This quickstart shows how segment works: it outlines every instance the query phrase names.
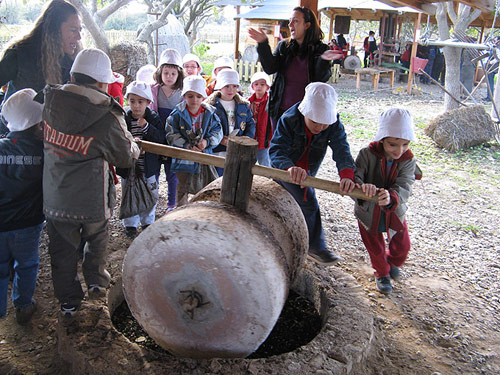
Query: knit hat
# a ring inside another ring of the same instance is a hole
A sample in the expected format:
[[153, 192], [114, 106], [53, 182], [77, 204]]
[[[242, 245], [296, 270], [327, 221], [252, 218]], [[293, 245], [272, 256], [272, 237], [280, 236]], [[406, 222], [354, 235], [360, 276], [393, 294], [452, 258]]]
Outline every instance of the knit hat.
[[199, 57], [193, 54], [189, 53], [185, 55], [184, 56], [182, 60], [183, 65], [188, 62], [190, 61], [194, 61], [197, 63], [198, 67], [201, 67], [201, 63]]
[[182, 68], [182, 59], [180, 53], [175, 49], [166, 49], [161, 53], [159, 61], [159, 67], [165, 64], [174, 65], [178, 66], [178, 67]]
[[338, 95], [337, 94], [333, 87], [325, 83], [315, 82], [307, 85], [305, 89], [305, 94], [303, 99], [299, 105], [298, 109], [302, 115], [317, 123], [331, 125], [337, 121], [337, 112], [336, 107]]
[[234, 63], [232, 59], [228, 57], [220, 57], [215, 60], [212, 73], [212, 76], [215, 76], [215, 70], [218, 68], [227, 67], [232, 69], [234, 67]]
[[134, 94], [150, 101], [153, 101], [153, 96], [151, 88], [151, 86], [145, 82], [137, 81], [132, 81], [127, 87], [125, 97], [127, 97], [128, 99], [129, 94]]
[[271, 84], [271, 81], [269, 75], [262, 71], [258, 72], [256, 72], [251, 78], [251, 85], [256, 81], [263, 79], [264, 79], [268, 87], [269, 86], [270, 88]]
[[189, 91], [192, 91], [201, 95], [205, 98], [207, 97], [206, 88], [206, 82], [204, 78], [200, 76], [196, 75], [192, 75], [185, 78], [184, 77], [183, 84], [182, 95], [183, 95]]
[[240, 88], [239, 80], [239, 76], [238, 72], [232, 69], [224, 69], [218, 73], [216, 82], [215, 86], [215, 90], [219, 90], [226, 86], [230, 84], [238, 85], [238, 91]]
[[136, 76], [136, 81], [141, 81], [151, 85], [155, 84], [156, 82], [154, 79], [154, 74], [157, 68], [153, 65], [152, 64], [148, 64], [143, 66], [137, 71]]
[[76, 57], [71, 68], [70, 74], [78, 73], [87, 75], [100, 83], [113, 83], [115, 80], [111, 67], [111, 62], [106, 53], [98, 49], [89, 48], [91, 49], [85, 49], [79, 52]]
[[379, 141], [387, 137], [391, 137], [403, 139], [410, 141], [414, 141], [415, 140], [413, 120], [412, 116], [408, 110], [397, 108], [391, 108], [381, 114], [379, 120], [379, 127], [374, 140]]
[[7, 122], [8, 129], [12, 132], [25, 130], [37, 124], [42, 121], [42, 117], [43, 105], [33, 100], [36, 94], [34, 90], [30, 88], [26, 88], [18, 91], [8, 98], [8, 100], [4, 103], [1, 113]]

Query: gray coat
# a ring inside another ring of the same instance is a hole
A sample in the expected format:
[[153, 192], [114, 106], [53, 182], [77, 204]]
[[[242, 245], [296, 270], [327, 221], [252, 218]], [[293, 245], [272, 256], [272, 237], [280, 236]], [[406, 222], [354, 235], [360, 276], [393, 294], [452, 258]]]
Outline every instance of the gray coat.
[[391, 199], [391, 204], [384, 208], [373, 202], [357, 199], [355, 206], [355, 215], [361, 223], [371, 234], [377, 233], [382, 210], [384, 210], [386, 219], [386, 228], [391, 236], [403, 229], [403, 225], [407, 208], [407, 203], [412, 191], [412, 186], [416, 178], [421, 178], [420, 171], [417, 166], [411, 150], [406, 151], [397, 161], [396, 159], [386, 180], [386, 159], [380, 142], [372, 142], [369, 147], [362, 149], [359, 153], [356, 159], [355, 182], [360, 184], [367, 183], [372, 184], [379, 188], [384, 188], [389, 191]]
[[44, 212], [47, 217], [54, 220], [85, 223], [101, 221], [110, 217], [115, 203], [115, 190], [113, 178], [109, 165], [125, 168], [133, 167], [133, 160], [138, 158], [140, 150], [126, 127], [123, 110], [119, 104], [107, 94], [92, 87], [74, 84], [60, 86], [48, 86], [44, 89], [45, 103], [43, 115], [44, 125], [44, 152], [45, 160], [43, 176]]

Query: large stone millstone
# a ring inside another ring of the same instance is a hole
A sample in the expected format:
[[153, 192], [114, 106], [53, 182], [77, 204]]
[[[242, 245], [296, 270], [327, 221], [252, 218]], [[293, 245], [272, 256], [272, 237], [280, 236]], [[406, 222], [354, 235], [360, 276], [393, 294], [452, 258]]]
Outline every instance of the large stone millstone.
[[[275, 195], [270, 199], [259, 195], [250, 197], [252, 202], [265, 199], [254, 207], [262, 206], [261, 221], [252, 215], [218, 202], [199, 201], [170, 212], [147, 229], [132, 243], [125, 258], [123, 270], [123, 284], [124, 294], [133, 316], [156, 342], [171, 353], [180, 356], [199, 358], [228, 357], [244, 357], [254, 352], [268, 336], [280, 314], [292, 280], [298, 270], [290, 267], [299, 267], [303, 261], [307, 247], [307, 229], [299, 207], [286, 191], [273, 182], [269, 182]], [[284, 213], [279, 203], [280, 197], [285, 200], [288, 210], [285, 216], [279, 216], [278, 212]], [[271, 232], [262, 222], [280, 221]], [[282, 235], [276, 237], [272, 234], [279, 226]], [[298, 238], [296, 245], [289, 243], [291, 238]], [[285, 228], [287, 220], [295, 225]], [[286, 246], [279, 246], [283, 238]]]

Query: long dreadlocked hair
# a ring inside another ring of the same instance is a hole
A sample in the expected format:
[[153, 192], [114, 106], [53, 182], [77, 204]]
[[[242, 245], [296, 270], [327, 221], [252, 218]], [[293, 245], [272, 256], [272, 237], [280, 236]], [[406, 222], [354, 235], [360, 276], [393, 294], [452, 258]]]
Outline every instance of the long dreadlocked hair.
[[[44, 78], [46, 83], [55, 84], [61, 83], [62, 79], [61, 74], [61, 60], [64, 55], [64, 51], [62, 43], [61, 28], [62, 23], [66, 22], [70, 16], [79, 14], [76, 8], [68, 2], [61, 0], [54, 0], [50, 2], [45, 10], [37, 20], [34, 27], [29, 34], [25, 35], [22, 39], [11, 44], [8, 48], [27, 44], [31, 44], [41, 49], [41, 66]], [[80, 48], [79, 44], [74, 54], [76, 55]]]

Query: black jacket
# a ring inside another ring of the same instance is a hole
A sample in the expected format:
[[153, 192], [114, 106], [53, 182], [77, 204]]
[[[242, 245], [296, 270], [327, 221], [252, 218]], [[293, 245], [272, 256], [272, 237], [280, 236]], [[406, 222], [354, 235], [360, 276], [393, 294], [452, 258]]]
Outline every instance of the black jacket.
[[0, 232], [27, 228], [42, 223], [44, 219], [43, 210], [42, 182], [43, 166], [43, 141], [41, 135], [36, 135], [36, 127], [32, 127], [24, 131], [11, 132], [4, 138], [0, 139]]
[[[6, 50], [4, 55], [0, 62], [0, 87], [10, 82], [7, 94], [5, 100], [13, 93], [25, 88], [31, 88], [38, 92], [42, 90], [45, 86], [45, 80], [42, 69], [41, 60], [41, 43], [23, 43], [25, 44], [16, 45]], [[72, 64], [72, 60], [68, 55], [64, 55], [61, 61], [62, 84], [70, 80], [70, 71]]]
[[[273, 54], [267, 41], [259, 43], [257, 49], [261, 63], [266, 74], [276, 74], [270, 90], [270, 95], [268, 103], [268, 115], [276, 124], [278, 119], [278, 114], [285, 85], [285, 74], [288, 67], [293, 60], [300, 52], [298, 44], [293, 39], [290, 43], [286, 40], [279, 42]], [[329, 49], [328, 45], [318, 41], [317, 43], [309, 44], [304, 52], [308, 57], [308, 82], [327, 82], [331, 75], [331, 62], [321, 58], [322, 54]]]
[[[154, 111], [147, 107], [144, 118], [148, 124], [146, 131], [144, 133], [143, 140], [146, 141], [166, 144], [165, 133], [165, 124], [162, 123], [158, 114]], [[161, 161], [162, 160], [160, 156], [152, 153], [146, 152], [145, 155], [144, 175], [147, 178], [160, 173]], [[128, 177], [130, 169], [126, 168], [116, 168], [117, 174], [124, 178]], [[132, 119], [131, 110], [128, 110], [126, 114], [125, 119], [127, 126], [127, 130], [131, 131], [131, 125]]]

